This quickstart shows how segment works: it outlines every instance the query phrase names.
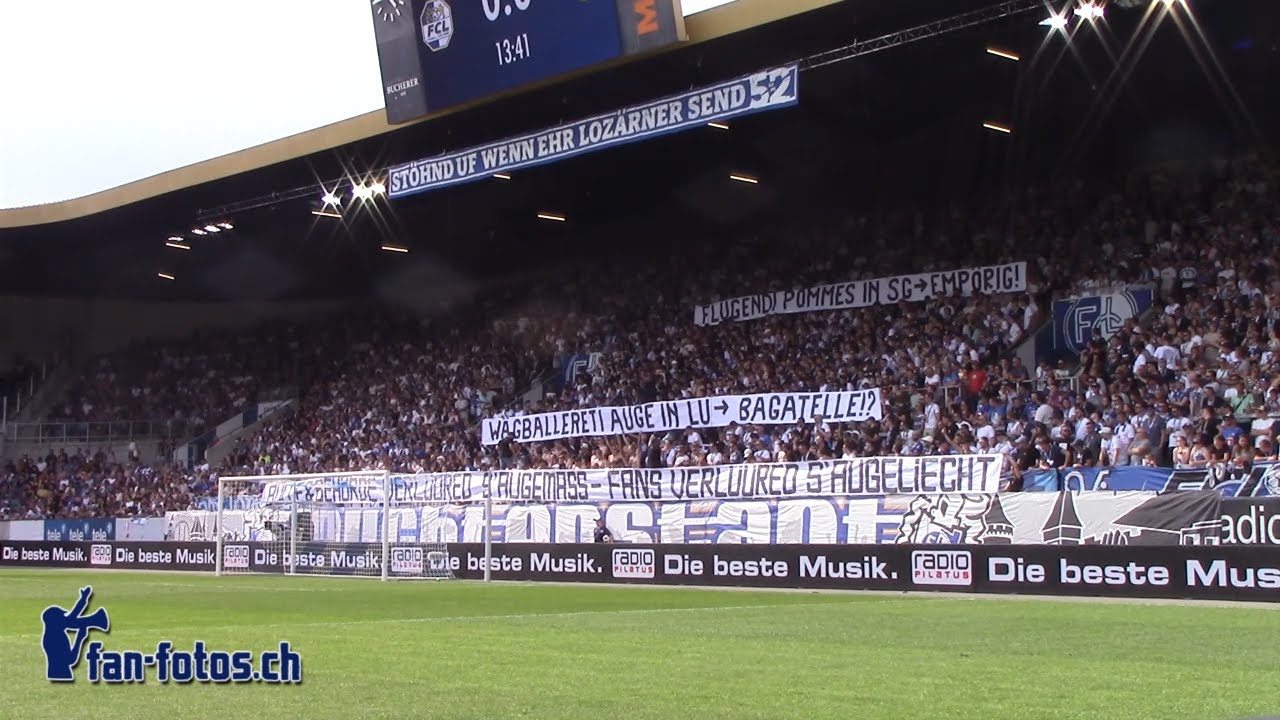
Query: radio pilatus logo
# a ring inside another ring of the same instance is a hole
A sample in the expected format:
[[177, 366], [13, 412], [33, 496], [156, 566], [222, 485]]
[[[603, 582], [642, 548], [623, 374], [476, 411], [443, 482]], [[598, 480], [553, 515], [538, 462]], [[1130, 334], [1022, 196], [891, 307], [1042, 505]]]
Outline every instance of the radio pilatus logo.
[[75, 683], [78, 668], [84, 668], [80, 673], [89, 683], [126, 684], [142, 684], [149, 680], [162, 684], [212, 683], [221, 684], [235, 683], [299, 684], [302, 680], [302, 658], [286, 641], [281, 641], [276, 649], [256, 653], [248, 650], [228, 651], [210, 651], [202, 640], [194, 641], [192, 651], [178, 650], [171, 641], [160, 641], [150, 652], [106, 650], [100, 640], [89, 640], [92, 632], [108, 633], [111, 625], [106, 607], [88, 611], [93, 592], [91, 585], [80, 589], [79, 598], [70, 611], [56, 605], [48, 606], [39, 616], [43, 625], [41, 644], [46, 661], [46, 680], [58, 683]]
[[420, 17], [423, 41], [432, 51], [440, 51], [448, 48], [454, 32], [453, 17], [450, 5], [444, 0], [428, 0], [424, 7]]

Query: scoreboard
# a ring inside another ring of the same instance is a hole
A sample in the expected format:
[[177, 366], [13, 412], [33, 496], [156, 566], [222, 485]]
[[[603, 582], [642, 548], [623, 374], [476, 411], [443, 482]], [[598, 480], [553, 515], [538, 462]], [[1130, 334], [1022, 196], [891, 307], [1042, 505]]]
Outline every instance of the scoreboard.
[[684, 39], [683, 20], [679, 0], [371, 0], [388, 123], [404, 123], [424, 115], [630, 55], [652, 51]]

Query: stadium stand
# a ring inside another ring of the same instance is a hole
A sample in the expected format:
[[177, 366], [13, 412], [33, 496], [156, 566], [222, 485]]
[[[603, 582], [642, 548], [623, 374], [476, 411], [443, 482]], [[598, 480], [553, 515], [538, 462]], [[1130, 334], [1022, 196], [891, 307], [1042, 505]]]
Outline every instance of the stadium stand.
[[264, 382], [280, 381], [290, 372], [292, 355], [255, 352], [261, 346], [288, 348], [300, 341], [294, 334], [300, 327], [267, 327], [247, 336], [229, 332], [193, 336], [183, 341], [135, 343], [122, 352], [98, 358], [74, 384], [65, 400], [49, 419], [72, 424], [124, 420], [160, 421], [194, 434], [227, 413], [228, 409], [241, 407], [255, 400]]
[[5, 412], [16, 412], [21, 403], [21, 399], [33, 395], [43, 378], [44, 372], [40, 366], [17, 359], [8, 370], [0, 373], [0, 397], [5, 399]]
[[[263, 388], [294, 384], [301, 389], [298, 409], [242, 438], [218, 468], [142, 463], [107, 452], [17, 459], [4, 467], [0, 511], [7, 518], [157, 514], [207, 495], [215, 472], [277, 473], [382, 468], [410, 472], [504, 468], [665, 467], [902, 454], [1003, 453], [1010, 473], [1077, 465], [1243, 466], [1277, 456], [1271, 417], [1280, 413], [1280, 377], [1275, 375], [1280, 295], [1272, 252], [1280, 238], [1276, 212], [1276, 170], [1248, 156], [1199, 183], [1175, 183], [1158, 174], [1127, 179], [1121, 192], [1101, 196], [1080, 186], [1027, 193], [983, 224], [950, 207], [930, 222], [920, 213], [841, 218], [779, 255], [766, 233], [750, 242], [710, 242], [665, 257], [627, 257], [569, 274], [570, 279], [479, 300], [469, 311], [425, 321], [410, 314], [369, 307], [301, 324], [268, 324], [251, 332], [202, 335], [177, 343], [142, 345], [97, 360], [60, 406], [58, 419], [83, 422], [138, 418], [188, 423], [193, 433], [255, 400]], [[647, 437], [609, 437], [481, 448], [475, 423], [488, 416], [745, 392], [883, 388], [886, 418], [856, 426], [738, 427]], [[1031, 293], [792, 315], [699, 328], [689, 320], [694, 304], [724, 297], [851, 278], [1033, 259]], [[1011, 352], [1038, 327], [1053, 296], [1136, 283], [1153, 283], [1159, 300], [1149, 319], [1130, 322], [1110, 339], [1094, 338], [1072, 370], [1024, 366]], [[596, 367], [539, 402], [520, 403], [525, 388], [576, 354], [599, 353]]]

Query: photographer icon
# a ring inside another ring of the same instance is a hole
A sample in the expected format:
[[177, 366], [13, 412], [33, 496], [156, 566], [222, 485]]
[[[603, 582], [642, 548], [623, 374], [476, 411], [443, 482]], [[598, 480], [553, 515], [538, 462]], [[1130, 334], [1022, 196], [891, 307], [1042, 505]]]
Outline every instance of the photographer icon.
[[[70, 612], [56, 605], [45, 608], [41, 616], [44, 628], [41, 643], [46, 659], [48, 680], [54, 682], [74, 682], [73, 668], [79, 663], [83, 644], [91, 629], [109, 633], [109, 619], [105, 608], [100, 608], [92, 614], [84, 615], [92, 595], [92, 587], [87, 586], [81, 589], [79, 599]], [[76, 632], [74, 642], [67, 636], [72, 630]]]

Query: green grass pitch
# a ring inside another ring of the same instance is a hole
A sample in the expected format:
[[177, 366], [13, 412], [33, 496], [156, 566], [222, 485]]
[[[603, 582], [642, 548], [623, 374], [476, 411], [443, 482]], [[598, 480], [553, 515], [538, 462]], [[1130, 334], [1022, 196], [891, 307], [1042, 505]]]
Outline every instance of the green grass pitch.
[[[30, 571], [0, 571], [0, 718], [32, 720], [173, 718], [351, 720], [430, 718], [642, 720], [824, 718], [938, 718], [1034, 720], [1053, 718], [1239, 718], [1280, 712], [1280, 612], [1269, 608], [1062, 602], [842, 593], [794, 593], [449, 582], [382, 582], [350, 579]], [[106, 607], [113, 622], [106, 649], [149, 651], [159, 640], [171, 639], [179, 650], [200, 639], [216, 650], [263, 650], [287, 639], [303, 657], [304, 684], [297, 686], [234, 685], [96, 686], [85, 683], [79, 668], [74, 686], [45, 682], [38, 615], [49, 603], [69, 607], [85, 583], [96, 588], [92, 607]]]

